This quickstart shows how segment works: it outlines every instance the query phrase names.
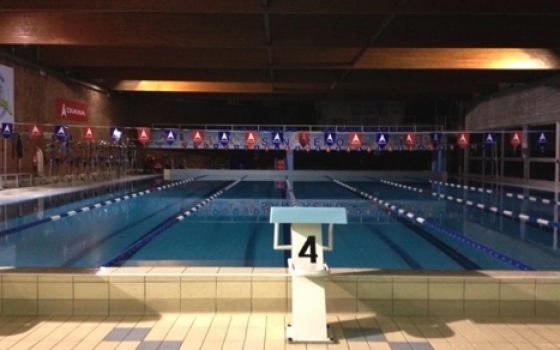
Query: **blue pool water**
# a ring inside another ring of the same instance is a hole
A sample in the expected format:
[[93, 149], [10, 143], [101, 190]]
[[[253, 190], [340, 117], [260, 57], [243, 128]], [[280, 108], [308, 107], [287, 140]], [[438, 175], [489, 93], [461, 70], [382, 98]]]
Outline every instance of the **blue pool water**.
[[[286, 184], [270, 181], [210, 181], [203, 178], [161, 183], [156, 182], [128, 184], [105, 191], [67, 195], [64, 199], [44, 199], [4, 206], [2, 227], [0, 231], [0, 265], [30, 267], [98, 267], [104, 265], [256, 266], [279, 267], [286, 265], [287, 251], [273, 251], [273, 225], [269, 223], [270, 207], [292, 205], [286, 196]], [[297, 181], [292, 184], [297, 206], [343, 207], [347, 210], [348, 224], [335, 226], [334, 251], [325, 253], [325, 259], [331, 267], [373, 268], [395, 270], [560, 270], [560, 255], [557, 250], [558, 206], [554, 194], [498, 185], [463, 183], [444, 184], [411, 178], [396, 182], [389, 178], [361, 177], [353, 181], [342, 182], [325, 177], [324, 181]], [[281, 225], [282, 243], [289, 244], [290, 225]]]

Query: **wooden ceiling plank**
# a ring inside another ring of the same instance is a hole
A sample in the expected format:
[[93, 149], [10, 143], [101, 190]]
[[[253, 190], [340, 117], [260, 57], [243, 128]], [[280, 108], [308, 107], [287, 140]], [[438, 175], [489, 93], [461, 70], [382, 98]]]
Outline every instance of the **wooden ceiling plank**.
[[377, 49], [373, 48], [368, 50], [354, 66], [359, 69], [487, 69], [491, 70], [496, 69], [560, 70], [560, 57], [555, 50], [545, 49], [490, 49], [486, 48], [464, 49], [423, 49], [389, 48]]
[[234, 16], [227, 14], [214, 15], [204, 14], [161, 14], [143, 13], [129, 14], [109, 13], [105, 14], [95, 13], [41, 13], [37, 12], [5, 13], [0, 12], [0, 44], [24, 44], [104, 46], [174, 47], [218, 47], [222, 48], [241, 47], [258, 47], [266, 45], [265, 38], [254, 34], [262, 29], [262, 15], [250, 14], [241, 14]]
[[183, 92], [206, 93], [270, 93], [274, 92], [270, 83], [238, 82], [212, 82], [190, 81], [156, 81], [134, 80], [125, 80], [117, 83], [110, 88], [115, 91], [131, 91], [140, 92], [144, 91], [157, 92]]
[[[161, 49], [155, 48], [151, 50], [135, 48], [71, 47], [45, 47], [40, 50], [41, 63], [50, 66], [96, 67], [101, 65], [111, 67], [180, 68], [228, 68], [251, 69], [270, 68], [268, 61], [268, 53], [266, 49]], [[560, 51], [556, 49], [521, 49], [517, 48], [501, 49], [477, 48], [470, 49], [458, 48], [451, 49], [445, 48], [369, 48], [355, 64], [354, 69], [429, 69], [433, 70], [446, 69], [511, 69], [556, 70], [560, 69]], [[347, 58], [351, 58], [355, 49], [303, 49], [298, 51], [286, 51], [278, 50], [275, 55], [277, 64], [272, 65], [275, 69], [286, 68], [342, 69], [349, 68]]]
[[[354, 0], [350, 1], [330, 0], [286, 0], [276, 1], [269, 1], [268, 11], [278, 13], [391, 13], [395, 12], [410, 13], [486, 13], [502, 14], [507, 13], [541, 14], [560, 13], [560, 3], [556, 0], [494, 0], [490, 1], [470, 0], [453, 1], [447, 0], [416, 0], [405, 3], [397, 0]], [[261, 13], [263, 9], [260, 1], [252, 0], [209, 0], [205, 1], [195, 0], [121, 0], [117, 1], [107, 0], [3, 0], [0, 4], [0, 11], [4, 12], [27, 11], [82, 11], [108, 13], [114, 12], [187, 13]]]
[[50, 46], [40, 48], [40, 60], [42, 64], [49, 66], [95, 67], [99, 66], [114, 67], [175, 68], [255, 68], [268, 68], [267, 56], [268, 54], [266, 48], [258, 49], [226, 49], [204, 48], [193, 49], [177, 48], [154, 48], [150, 49], [140, 48], [107, 47], [61, 46], [54, 47]]
[[[272, 46], [273, 48], [314, 47], [362, 47], [387, 17], [382, 14], [328, 14], [324, 15], [310, 14], [266, 14], [269, 19], [269, 31], [275, 35], [268, 45], [266, 35], [259, 35], [263, 30], [263, 14], [212, 14], [114, 13], [0, 12], [0, 44], [105, 46], [243, 48]], [[435, 15], [397, 15], [372, 45], [380, 47], [525, 47], [557, 47], [560, 34], [560, 15], [524, 16], [480, 16], [460, 14]]]
[[142, 68], [138, 67], [69, 67], [69, 70], [82, 79], [91, 80], [103, 80], [107, 79], [118, 80], [173, 80], [221, 82], [234, 82], [238, 81], [251, 82], [270, 82], [269, 68], [238, 69], [210, 68], [173, 68], [165, 67], [161, 68], [147, 67]]

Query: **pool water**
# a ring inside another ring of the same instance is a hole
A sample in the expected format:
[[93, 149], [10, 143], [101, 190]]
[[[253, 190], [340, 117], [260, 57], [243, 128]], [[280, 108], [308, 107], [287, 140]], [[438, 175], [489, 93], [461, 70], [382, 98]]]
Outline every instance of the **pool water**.
[[[30, 267], [95, 267], [112, 265], [245, 266], [286, 267], [287, 251], [273, 251], [273, 225], [269, 223], [270, 208], [274, 206], [288, 206], [292, 204], [286, 197], [286, 183], [269, 181], [208, 181], [194, 180], [152, 185], [148, 192], [145, 187], [126, 187], [119, 191], [50, 206], [39, 215], [34, 211], [13, 216], [14, 208], [4, 208], [4, 221], [0, 236], [0, 265]], [[389, 183], [392, 179], [362, 178], [343, 186], [335, 181], [299, 181], [292, 183], [297, 206], [342, 207], [347, 209], [348, 225], [335, 225], [334, 251], [325, 253], [325, 259], [331, 267], [372, 268], [390, 270], [560, 270], [560, 255], [557, 249], [557, 206], [549, 193], [525, 193], [527, 200], [507, 195], [509, 189], [495, 187], [489, 192], [453, 187], [422, 180]], [[521, 213], [549, 222], [543, 225], [501, 214], [502, 209]], [[282, 244], [289, 244], [290, 225], [281, 225]], [[483, 210], [474, 205], [466, 205], [466, 201], [499, 208], [499, 212]], [[540, 198], [548, 198], [545, 204]]]

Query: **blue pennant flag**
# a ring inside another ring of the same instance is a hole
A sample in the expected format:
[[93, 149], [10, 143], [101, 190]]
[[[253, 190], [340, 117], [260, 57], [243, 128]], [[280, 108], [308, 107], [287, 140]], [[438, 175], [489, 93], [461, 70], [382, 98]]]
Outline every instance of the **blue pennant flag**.
[[538, 137], [537, 142], [541, 147], [545, 147], [547, 143], [547, 139], [544, 133], [545, 132], [541, 132], [537, 135]]
[[220, 144], [224, 147], [228, 146], [228, 145], [230, 141], [230, 132], [220, 132], [219, 135], [220, 140]]
[[56, 137], [58, 141], [65, 141], [67, 138], [67, 127], [59, 125], [56, 125], [54, 131], [55, 137]]
[[6, 139], [11, 137], [13, 133], [13, 123], [2, 123], [2, 134], [5, 139], [6, 137]]
[[376, 136], [376, 141], [380, 150], [382, 150], [387, 146], [389, 138], [389, 134], [387, 133], [377, 133]]
[[165, 130], [165, 136], [167, 144], [171, 146], [172, 145], [174, 144], [177, 139], [178, 135], [178, 132], [174, 130]]
[[282, 132], [276, 132], [272, 133], [272, 144], [274, 145], [276, 149], [279, 149], [281, 145], [282, 145], [284, 141]]
[[494, 146], [496, 142], [497, 136], [497, 134], [493, 132], [488, 132], [484, 134], [484, 142], [483, 142], [485, 146], [490, 147]]
[[330, 147], [334, 145], [335, 143], [336, 137], [336, 133], [332, 132], [326, 132], [324, 133], [325, 139], [325, 144]]
[[122, 134], [122, 129], [118, 127], [111, 127], [110, 130], [110, 137], [113, 142], [115, 142], [115, 143], [120, 141]]
[[436, 146], [440, 144], [441, 144], [442, 139], [443, 135], [442, 133], [432, 132], [434, 133], [430, 133], [430, 138], [433, 145]]

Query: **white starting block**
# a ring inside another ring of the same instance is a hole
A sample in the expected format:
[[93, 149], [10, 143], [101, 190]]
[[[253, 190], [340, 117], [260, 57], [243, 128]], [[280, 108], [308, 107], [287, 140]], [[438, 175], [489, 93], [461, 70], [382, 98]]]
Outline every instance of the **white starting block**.
[[[326, 307], [324, 283], [324, 277], [330, 273], [329, 267], [324, 261], [323, 250], [333, 250], [333, 224], [347, 224], [346, 208], [286, 207], [271, 207], [270, 222], [275, 224], [274, 233], [274, 250], [291, 250], [291, 257], [288, 261], [289, 270], [292, 277], [292, 324], [287, 327], [286, 336], [289, 341], [298, 342], [331, 343], [334, 339], [329, 335], [326, 318]], [[279, 245], [279, 226], [282, 222], [291, 224], [291, 245]], [[323, 247], [321, 225], [329, 223], [328, 245]]]

